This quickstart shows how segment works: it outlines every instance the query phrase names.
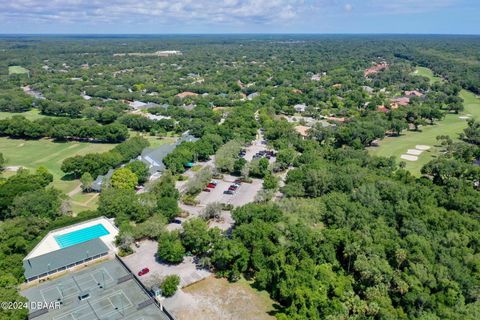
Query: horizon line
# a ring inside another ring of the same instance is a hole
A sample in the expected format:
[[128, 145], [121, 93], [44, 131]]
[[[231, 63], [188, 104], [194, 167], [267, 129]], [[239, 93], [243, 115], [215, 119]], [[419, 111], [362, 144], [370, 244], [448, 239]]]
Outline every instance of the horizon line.
[[176, 35], [248, 35], [409, 35], [413, 36], [418, 35], [447, 36], [480, 36], [480, 33], [427, 33], [391, 32], [384, 33], [380, 32], [237, 32], [217, 33], [213, 32], [197, 33], [182, 32], [170, 33], [81, 33], [73, 32], [71, 33], [0, 33], [0, 37], [3, 36], [76, 36], [80, 35], [87, 36], [149, 36]]

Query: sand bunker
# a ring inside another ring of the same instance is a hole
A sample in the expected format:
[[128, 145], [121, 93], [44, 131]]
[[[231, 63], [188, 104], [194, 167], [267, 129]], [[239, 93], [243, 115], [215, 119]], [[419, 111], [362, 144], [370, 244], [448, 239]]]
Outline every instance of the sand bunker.
[[459, 116], [459, 119], [466, 120], [471, 118], [468, 116]]
[[407, 154], [412, 155], [419, 155], [424, 152], [422, 151], [424, 150], [413, 149], [408, 149], [407, 152]]
[[402, 159], [410, 161], [417, 161], [418, 159], [418, 157], [416, 156], [405, 154], [403, 154], [399, 157]]
[[21, 166], [9, 166], [5, 167], [6, 172], [7, 171], [11, 171], [15, 172], [21, 169], [23, 167]]
[[417, 145], [414, 147], [418, 150], [423, 150], [421, 151], [429, 150], [431, 147], [427, 145]]

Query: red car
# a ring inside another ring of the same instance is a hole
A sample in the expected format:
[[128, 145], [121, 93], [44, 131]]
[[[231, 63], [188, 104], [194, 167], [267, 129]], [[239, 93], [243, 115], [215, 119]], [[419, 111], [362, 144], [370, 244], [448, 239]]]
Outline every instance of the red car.
[[150, 269], [149, 271], [149, 268], [143, 268], [142, 270], [138, 272], [138, 276], [142, 276], [148, 273], [149, 273]]
[[212, 189], [216, 187], [216, 185], [212, 183], [209, 183], [207, 186], [207, 188], [211, 188]]
[[230, 190], [235, 191], [237, 188], [237, 186], [233, 185], [231, 185], [228, 190]]

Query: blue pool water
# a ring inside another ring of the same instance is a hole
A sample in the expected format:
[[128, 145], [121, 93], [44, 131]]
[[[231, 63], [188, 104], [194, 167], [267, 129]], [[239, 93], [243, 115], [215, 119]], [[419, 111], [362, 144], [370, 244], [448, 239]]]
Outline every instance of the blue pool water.
[[90, 227], [85, 228], [71, 232], [66, 234], [55, 236], [54, 237], [60, 248], [65, 248], [71, 246], [104, 236], [109, 234], [109, 232], [102, 224], [98, 224]]

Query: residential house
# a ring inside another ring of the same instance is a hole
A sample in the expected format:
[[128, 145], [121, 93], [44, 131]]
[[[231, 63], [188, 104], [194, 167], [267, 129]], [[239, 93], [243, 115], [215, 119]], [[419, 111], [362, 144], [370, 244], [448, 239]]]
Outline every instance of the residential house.
[[250, 94], [247, 96], [248, 101], [249, 100], [253, 100], [254, 98], [259, 96], [259, 93], [257, 92], [255, 92]]
[[366, 77], [372, 74], [375, 74], [379, 72], [388, 68], [388, 63], [384, 62], [382, 62], [364, 70], [364, 76]]
[[305, 104], [298, 104], [294, 106], [295, 111], [301, 113], [305, 112], [307, 107]]
[[186, 98], [187, 97], [195, 97], [199, 95], [196, 93], [191, 92], [187, 91], [181, 93], [179, 93], [175, 96], [178, 97], [182, 99]]
[[374, 89], [368, 86], [363, 86], [363, 88], [362, 86], [363, 90], [369, 94], [373, 94], [374, 90]]
[[397, 97], [399, 98], [392, 99], [391, 102], [391, 107], [392, 109], [396, 109], [400, 107], [401, 106], [408, 106], [410, 102], [410, 98], [408, 97]]
[[191, 135], [186, 132], [178, 139], [176, 143], [170, 144], [164, 144], [156, 148], [145, 148], [142, 153], [137, 159], [145, 163], [148, 167], [150, 175], [154, 175], [162, 172], [165, 170], [165, 166], [162, 160], [175, 149], [179, 145], [184, 142], [193, 142], [199, 139]]
[[106, 175], [99, 175], [92, 184], [92, 185], [91, 189], [96, 192], [101, 192], [102, 188], [104, 187], [105, 183], [107, 183], [113, 174], [114, 170], [115, 169], [110, 169], [107, 173]]
[[301, 125], [297, 125], [299, 126], [295, 126], [294, 128], [296, 131], [298, 133], [304, 138], [308, 136], [308, 130], [310, 130], [310, 127], [305, 126]]
[[377, 107], [377, 111], [380, 112], [384, 113], [388, 113], [390, 110], [383, 105], [381, 105]]
[[424, 94], [416, 90], [411, 90], [413, 91], [405, 91], [405, 96], [410, 97], [422, 97]]

